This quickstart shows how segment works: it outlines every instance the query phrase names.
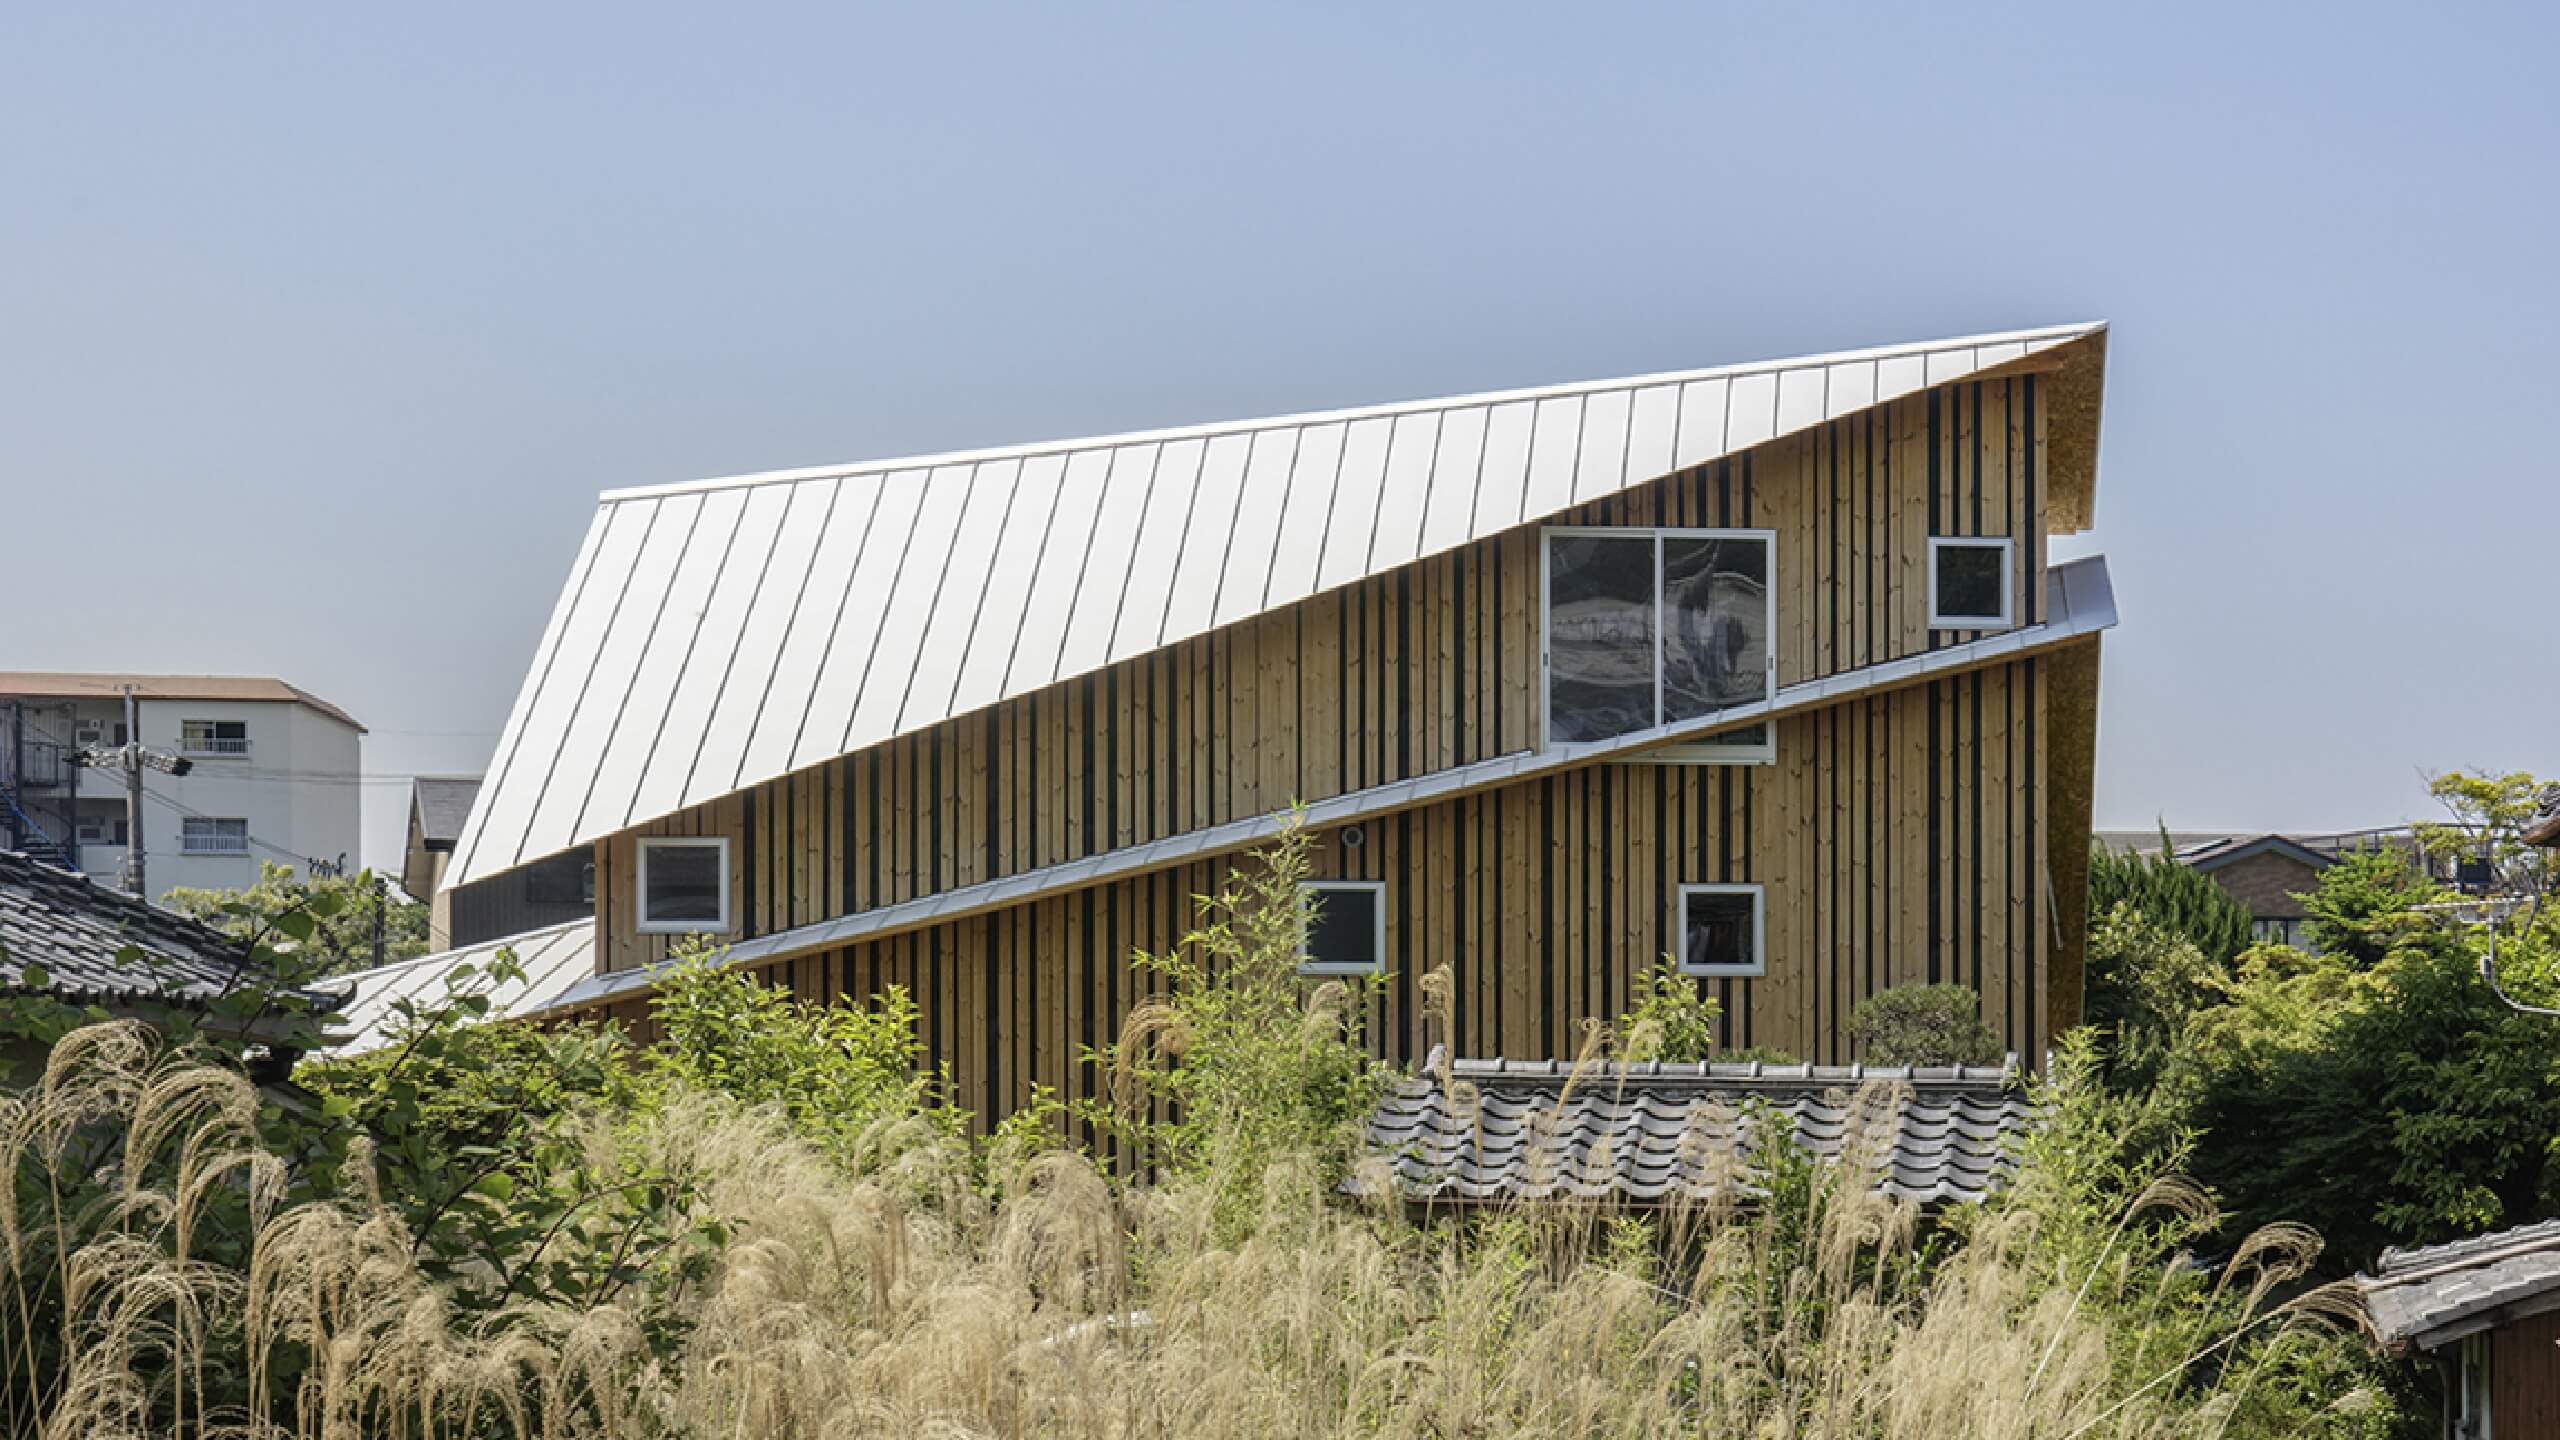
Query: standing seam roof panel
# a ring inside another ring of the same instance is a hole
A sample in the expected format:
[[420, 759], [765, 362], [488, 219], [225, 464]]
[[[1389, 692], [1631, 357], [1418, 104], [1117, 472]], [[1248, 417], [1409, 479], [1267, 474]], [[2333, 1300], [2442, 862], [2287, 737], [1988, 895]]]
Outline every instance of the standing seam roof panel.
[[[1466, 543], [1774, 437], [2101, 332], [2081, 325], [1670, 374], [608, 493], [538, 648], [454, 863], [457, 885], [772, 777]], [[654, 541], [643, 557], [636, 527], [675, 497], [700, 507], [672, 567]]]
[[594, 835], [620, 828], [631, 811], [676, 688], [696, 640], [701, 617], [732, 536], [746, 510], [746, 492], [710, 494], [689, 530], [686, 546], [660, 603], [655, 632], [613, 725], [582, 810], [577, 834]]

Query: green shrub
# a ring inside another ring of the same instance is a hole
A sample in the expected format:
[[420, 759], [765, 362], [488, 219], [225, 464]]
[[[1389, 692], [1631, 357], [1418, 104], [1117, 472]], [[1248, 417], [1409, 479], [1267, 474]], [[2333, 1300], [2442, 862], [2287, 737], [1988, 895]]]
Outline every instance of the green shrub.
[[1919, 1065], [1990, 1065], [2002, 1062], [2005, 1051], [2000, 1036], [1980, 1019], [1980, 997], [1968, 987], [1950, 984], [1900, 986], [1872, 995], [1852, 1012], [1851, 1032], [1867, 1063], [1890, 1066]]
[[2116, 854], [2097, 844], [2090, 847], [2089, 914], [2097, 917], [2129, 905], [2162, 930], [2192, 942], [2211, 966], [2225, 967], [2253, 942], [2251, 914], [2210, 876], [2180, 863], [2168, 849], [2168, 837], [2164, 829], [2161, 851], [2150, 855]]
[[1721, 1012], [1718, 1002], [1708, 994], [1699, 978], [1682, 973], [1676, 961], [1667, 956], [1638, 978], [1636, 1006], [1620, 1019], [1616, 1028], [1626, 1060], [1694, 1063], [1724, 1056], [1715, 1056], [1716, 1024]]

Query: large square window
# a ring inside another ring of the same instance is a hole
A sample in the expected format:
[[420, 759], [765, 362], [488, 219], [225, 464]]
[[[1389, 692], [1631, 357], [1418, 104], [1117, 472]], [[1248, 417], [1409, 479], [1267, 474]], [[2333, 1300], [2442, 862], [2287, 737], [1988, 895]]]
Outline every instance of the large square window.
[[1386, 941], [1383, 882], [1368, 881], [1314, 881], [1301, 884], [1308, 906], [1307, 929], [1298, 969], [1306, 974], [1371, 974], [1383, 972]]
[[730, 930], [727, 839], [658, 839], [641, 839], [638, 858], [638, 929], [645, 933], [686, 933]]
[[1933, 629], [1999, 629], [2012, 625], [2011, 605], [2013, 544], [2008, 538], [1934, 537], [1930, 540], [1929, 623]]
[[1612, 529], [1553, 529], [1546, 533], [1546, 737], [1552, 743], [1605, 740], [1768, 700], [1773, 689], [1773, 535], [1766, 531]]
[[1678, 893], [1677, 921], [1680, 969], [1687, 974], [1707, 976], [1757, 976], [1765, 973], [1765, 901], [1761, 885], [1717, 883], [1682, 885]]

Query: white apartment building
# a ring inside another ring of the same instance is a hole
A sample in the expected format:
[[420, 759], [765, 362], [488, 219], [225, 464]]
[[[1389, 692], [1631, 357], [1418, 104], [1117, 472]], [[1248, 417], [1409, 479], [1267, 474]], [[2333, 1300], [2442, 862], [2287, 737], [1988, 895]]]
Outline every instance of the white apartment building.
[[[279, 679], [245, 677], [0, 672], [0, 844], [117, 884], [136, 838], [143, 845], [148, 898], [156, 900], [172, 887], [237, 888], [256, 882], [261, 861], [289, 864], [298, 872], [355, 867], [360, 835], [362, 725], [342, 709]], [[126, 692], [133, 694], [143, 747], [187, 762], [185, 775], [145, 769], [141, 836], [131, 833], [123, 771], [75, 764], [73, 757], [88, 747], [113, 748], [128, 740]]]

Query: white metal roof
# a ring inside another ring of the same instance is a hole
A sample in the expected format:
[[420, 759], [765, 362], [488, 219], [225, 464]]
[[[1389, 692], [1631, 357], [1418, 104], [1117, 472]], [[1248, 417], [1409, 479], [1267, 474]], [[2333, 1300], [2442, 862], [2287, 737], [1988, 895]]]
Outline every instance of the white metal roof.
[[608, 492], [532, 661], [446, 882], [458, 885], [1411, 562], [1729, 453], [2099, 332], [2091, 323], [1617, 380]]
[[489, 1018], [535, 1013], [553, 1007], [570, 987], [593, 973], [595, 925], [589, 918], [397, 962], [336, 980], [353, 988], [354, 998], [341, 1010], [335, 1024], [353, 1031], [335, 1047], [337, 1054], [357, 1054], [376, 1048], [389, 1041], [400, 1017], [393, 1006], [406, 998], [423, 1006], [441, 1003], [447, 997], [446, 978], [457, 965], [468, 962], [485, 967], [502, 948], [512, 948], [526, 978], [486, 989]]
[[[1250, 816], [1193, 831], [769, 934], [724, 947], [723, 964], [760, 963], [927, 926], [1253, 846], [1292, 824], [1329, 828], [1541, 775], [1581, 766], [2044, 651], [2101, 632], [2117, 623], [2117, 607], [2104, 557], [2094, 555], [2048, 568], [2046, 621], [1781, 688], [1766, 701], [1609, 739], [1517, 752], [1319, 801], [1295, 811]], [[638, 969], [586, 976], [551, 999], [548, 1008], [566, 1011], [648, 990], [654, 972]], [[528, 1005], [514, 1013], [531, 1014], [545, 1007]]]

